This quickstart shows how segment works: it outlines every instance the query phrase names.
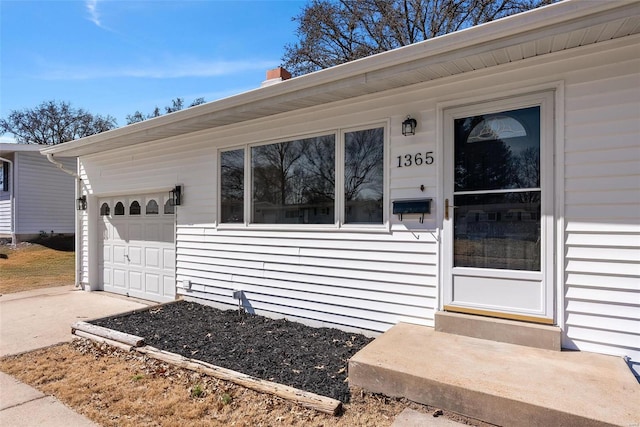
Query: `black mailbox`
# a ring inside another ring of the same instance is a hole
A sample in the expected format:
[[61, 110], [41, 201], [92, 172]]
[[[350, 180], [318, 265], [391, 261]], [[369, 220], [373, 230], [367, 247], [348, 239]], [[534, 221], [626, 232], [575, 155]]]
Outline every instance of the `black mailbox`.
[[400, 219], [401, 221], [404, 214], [421, 214], [420, 222], [423, 222], [424, 214], [429, 214], [431, 210], [431, 197], [426, 199], [399, 200], [393, 201], [393, 214], [397, 214], [400, 215]]

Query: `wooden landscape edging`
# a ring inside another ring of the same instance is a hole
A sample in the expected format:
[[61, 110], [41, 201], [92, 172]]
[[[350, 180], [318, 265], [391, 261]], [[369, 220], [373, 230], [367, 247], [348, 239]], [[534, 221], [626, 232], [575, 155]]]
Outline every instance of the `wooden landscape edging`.
[[80, 331], [99, 337], [119, 342], [134, 347], [140, 347], [144, 345], [144, 338], [137, 336], [117, 331], [85, 322], [77, 322], [72, 325], [72, 334], [76, 334], [76, 331]]
[[209, 363], [186, 357], [149, 346], [145, 346], [143, 338], [83, 322], [76, 322], [72, 327], [72, 334], [98, 342], [105, 343], [127, 351], [133, 350], [153, 358], [173, 365], [234, 383], [262, 393], [268, 393], [299, 404], [302, 406], [333, 415], [338, 415], [343, 404], [338, 400], [277, 383], [260, 379], [246, 374], [213, 365]]

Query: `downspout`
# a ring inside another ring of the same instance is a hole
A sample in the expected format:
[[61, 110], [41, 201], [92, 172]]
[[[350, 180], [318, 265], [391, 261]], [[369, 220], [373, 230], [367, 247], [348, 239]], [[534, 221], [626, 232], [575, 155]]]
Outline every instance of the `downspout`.
[[[81, 277], [82, 273], [81, 268], [81, 258], [78, 252], [81, 246], [80, 217], [77, 210], [75, 210], [75, 258], [75, 288], [81, 288]], [[65, 169], [64, 165], [55, 160], [53, 154], [46, 154], [47, 160], [64, 172], [74, 177], [76, 186], [75, 195], [75, 199], [78, 199], [81, 195], [82, 191], [81, 184], [82, 180], [76, 172]]]
[[11, 232], [12, 246], [15, 246], [17, 242], [16, 241], [15, 216], [15, 208], [14, 185], [14, 163], [13, 161], [3, 157], [0, 157], [0, 161], [9, 163], [10, 167], [10, 175], [9, 180], [10, 186], [9, 191], [10, 195], [11, 215]]

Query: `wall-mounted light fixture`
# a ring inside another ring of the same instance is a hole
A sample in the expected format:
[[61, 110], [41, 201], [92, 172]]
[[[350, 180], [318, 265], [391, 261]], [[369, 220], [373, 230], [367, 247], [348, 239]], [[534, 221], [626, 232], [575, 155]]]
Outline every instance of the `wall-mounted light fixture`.
[[402, 122], [402, 133], [404, 136], [413, 135], [415, 134], [415, 130], [417, 126], [417, 121], [409, 116], [408, 115], [406, 120]]
[[76, 202], [76, 209], [79, 211], [83, 211], [87, 209], [87, 200], [86, 195], [83, 195], [77, 199]]
[[171, 199], [170, 198], [172, 206], [177, 206], [181, 205], [181, 200], [182, 186], [178, 184], [175, 188], [170, 191]]

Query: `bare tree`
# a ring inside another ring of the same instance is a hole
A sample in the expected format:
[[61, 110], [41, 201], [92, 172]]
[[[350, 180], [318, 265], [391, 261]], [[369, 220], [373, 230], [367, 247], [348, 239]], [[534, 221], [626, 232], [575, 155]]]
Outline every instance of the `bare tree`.
[[0, 134], [12, 133], [18, 143], [29, 144], [54, 145], [88, 136], [112, 129], [116, 127], [116, 119], [110, 116], [94, 115], [82, 109], [72, 108], [69, 102], [58, 102], [52, 100], [44, 102], [33, 109], [15, 110], [10, 113], [7, 118], [0, 119]]
[[297, 34], [299, 42], [285, 46], [283, 64], [293, 75], [301, 75], [421, 41], [517, 13], [555, 2], [557, 0], [336, 0], [312, 0], [294, 20], [298, 23]]
[[[139, 122], [152, 118], [158, 117], [162, 115], [160, 108], [156, 106], [152, 113], [146, 115], [139, 111], [133, 113], [126, 116], [127, 125]], [[164, 107], [166, 115], [167, 114], [182, 110], [184, 106], [184, 99], [179, 97], [172, 100], [171, 106]], [[190, 108], [199, 105], [203, 104], [207, 101], [202, 97], [198, 97], [187, 107]]]

